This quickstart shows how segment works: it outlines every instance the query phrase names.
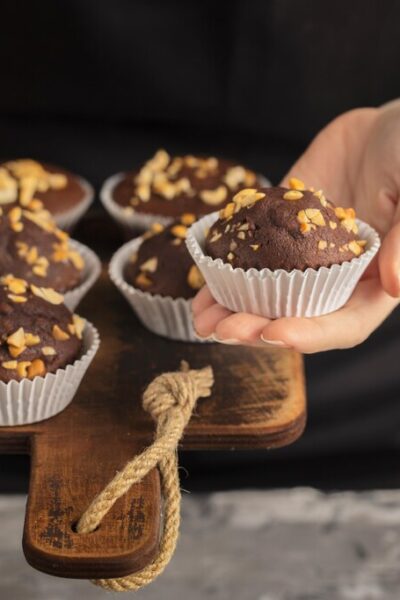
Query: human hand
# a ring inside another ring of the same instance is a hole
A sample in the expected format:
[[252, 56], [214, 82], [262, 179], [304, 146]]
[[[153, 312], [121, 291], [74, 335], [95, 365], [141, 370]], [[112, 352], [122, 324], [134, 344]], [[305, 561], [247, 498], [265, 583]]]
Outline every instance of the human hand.
[[382, 246], [377, 258], [372, 264], [358, 285], [347, 305], [335, 312], [321, 317], [305, 318], [285, 318], [270, 320], [260, 316], [232, 312], [217, 304], [205, 286], [194, 299], [192, 306], [196, 331], [203, 337], [212, 337], [221, 343], [260, 345], [270, 344], [280, 347], [290, 347], [305, 353], [355, 346], [365, 340], [381, 323], [400, 302], [400, 101], [377, 109], [357, 109], [341, 115], [320, 132], [281, 183], [286, 186], [289, 178], [295, 176], [318, 189], [322, 188], [326, 196], [340, 206], [354, 206], [358, 216], [378, 230], [382, 238]]

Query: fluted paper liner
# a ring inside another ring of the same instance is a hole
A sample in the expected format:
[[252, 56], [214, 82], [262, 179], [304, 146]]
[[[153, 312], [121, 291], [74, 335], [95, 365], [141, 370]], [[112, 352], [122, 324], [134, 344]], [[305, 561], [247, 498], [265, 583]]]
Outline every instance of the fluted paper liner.
[[70, 239], [70, 244], [71, 248], [79, 253], [84, 260], [85, 264], [82, 274], [81, 283], [75, 288], [69, 291], [64, 294], [64, 304], [73, 312], [80, 302], [93, 285], [98, 278], [101, 272], [101, 264], [99, 259], [95, 253], [88, 247], [75, 240]]
[[100, 342], [99, 335], [96, 328], [90, 323], [86, 322], [83, 334], [83, 348], [80, 358], [55, 373], [49, 373], [42, 377], [36, 377], [32, 380], [26, 379], [19, 381], [14, 380], [7, 383], [0, 382], [0, 426], [12, 426], [28, 424], [44, 420], [61, 412], [72, 400], [84, 375], [97, 352]]
[[144, 292], [127, 283], [124, 278], [124, 270], [132, 255], [136, 253], [143, 239], [138, 238], [123, 245], [114, 255], [111, 260], [109, 270], [110, 278], [126, 299], [144, 326], [154, 333], [174, 340], [196, 342], [203, 342], [195, 334], [192, 323], [191, 301], [183, 298], [174, 299], [170, 297], [165, 297]]
[[[100, 191], [100, 198], [106, 210], [121, 227], [135, 231], [146, 231], [155, 223], [159, 223], [165, 226], [173, 221], [175, 217], [169, 217], [162, 215], [155, 215], [144, 213], [136, 212], [130, 213], [126, 208], [128, 207], [122, 207], [113, 200], [113, 191], [116, 186], [124, 177], [125, 173], [119, 173], [110, 177], [104, 182]], [[256, 175], [264, 187], [269, 187], [271, 184], [268, 179], [261, 175]]]
[[81, 186], [85, 190], [84, 196], [77, 205], [67, 210], [52, 215], [57, 226], [61, 229], [67, 231], [71, 231], [73, 228], [88, 210], [94, 199], [94, 190], [90, 183], [81, 177], [77, 177]]
[[246, 312], [274, 319], [282, 317], [305, 317], [320, 316], [337, 310], [346, 304], [367, 267], [380, 248], [380, 240], [376, 231], [364, 222], [357, 220], [360, 238], [367, 241], [365, 252], [360, 256], [348, 262], [326, 268], [287, 271], [280, 269], [273, 271], [266, 269], [259, 270], [235, 268], [219, 259], [214, 259], [205, 255], [204, 250], [206, 233], [218, 218], [218, 211], [202, 218], [191, 226], [188, 232], [186, 243], [190, 253], [201, 271], [210, 290], [217, 302], [234, 312]]

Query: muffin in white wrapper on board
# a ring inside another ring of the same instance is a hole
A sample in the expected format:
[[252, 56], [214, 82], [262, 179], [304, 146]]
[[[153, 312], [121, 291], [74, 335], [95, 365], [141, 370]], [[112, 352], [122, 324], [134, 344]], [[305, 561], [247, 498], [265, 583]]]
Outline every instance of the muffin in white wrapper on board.
[[125, 270], [131, 258], [138, 250], [143, 241], [142, 237], [125, 243], [114, 255], [110, 263], [109, 270], [110, 278], [126, 299], [144, 326], [154, 333], [173, 340], [196, 342], [201, 342], [193, 329], [191, 307], [191, 300], [183, 298], [174, 298], [157, 294], [150, 294], [132, 286], [125, 279]]
[[54, 373], [48, 373], [43, 376], [38, 376], [33, 379], [14, 380], [7, 382], [0, 381], [0, 426], [14, 426], [38, 422], [49, 418], [61, 412], [70, 404], [86, 372], [97, 352], [100, 342], [98, 331], [92, 324], [86, 321], [83, 333], [83, 346], [81, 354], [75, 361], [64, 368], [60, 368]]
[[[260, 269], [233, 267], [228, 261], [208, 256], [205, 250], [207, 234], [219, 218], [219, 213], [215, 212], [202, 218], [190, 227], [186, 240], [188, 250], [201, 271], [211, 293], [217, 302], [234, 312], [246, 312], [274, 319], [284, 317], [307, 317], [320, 316], [337, 310], [346, 304], [366, 269], [380, 248], [380, 239], [378, 233], [366, 223], [353, 219], [358, 228], [358, 235], [365, 245], [362, 254], [344, 262], [327, 267], [285, 270], [279, 268], [272, 270], [265, 268]], [[255, 203], [240, 209], [245, 211], [249, 208], [248, 216]], [[307, 227], [313, 227], [311, 220]], [[256, 251], [259, 244], [253, 244]], [[323, 247], [327, 247], [325, 241]]]
[[8, 275], [0, 277], [0, 426], [20, 425], [35, 422], [45, 419], [63, 410], [72, 399], [84, 374], [96, 353], [99, 345], [99, 336], [94, 326], [72, 312], [65, 306], [63, 296], [51, 288], [34, 286], [23, 279]]
[[166, 225], [183, 214], [188, 212], [200, 215], [209, 213], [223, 205], [233, 193], [245, 186], [255, 184], [267, 187], [271, 184], [264, 176], [258, 175], [233, 161], [213, 157], [185, 156], [171, 156], [164, 150], [160, 150], [136, 172], [124, 172], [113, 175], [104, 182], [100, 192], [100, 198], [106, 210], [128, 235], [146, 231], [155, 223]]
[[97, 255], [88, 247], [75, 240], [71, 239], [69, 242], [71, 249], [77, 251], [84, 260], [84, 265], [81, 282], [77, 287], [64, 293], [64, 298], [65, 305], [72, 311], [75, 309], [97, 280], [101, 272], [101, 263]]

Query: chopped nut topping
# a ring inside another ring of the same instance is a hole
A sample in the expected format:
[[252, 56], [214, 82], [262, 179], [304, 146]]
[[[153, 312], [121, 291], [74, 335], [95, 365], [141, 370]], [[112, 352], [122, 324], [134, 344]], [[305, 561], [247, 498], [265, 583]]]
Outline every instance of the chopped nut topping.
[[188, 273], [187, 280], [188, 283], [191, 288], [197, 290], [201, 288], [204, 284], [204, 279], [202, 274], [196, 265], [192, 265]]
[[149, 287], [152, 283], [152, 281], [147, 277], [145, 273], [141, 272], [136, 278], [135, 281], [136, 285], [137, 285], [140, 287]]
[[73, 313], [72, 318], [72, 323], [68, 325], [68, 329], [71, 334], [71, 335], [75, 335], [78, 339], [82, 339], [82, 335], [84, 330], [86, 321], [78, 315]]
[[[293, 190], [305, 191], [305, 186], [304, 182], [299, 179], [295, 177], [293, 177], [289, 179], [289, 187]], [[288, 199], [292, 199], [294, 198], [290, 198]]]
[[52, 356], [56, 355], [56, 351], [54, 347], [50, 346], [44, 346], [41, 350], [42, 354], [45, 356]]
[[20, 347], [18, 347], [10, 345], [8, 348], [8, 350], [10, 354], [13, 358], [17, 358], [20, 355], [26, 350], [26, 346], [24, 345]]
[[248, 207], [248, 208], [256, 202], [266, 197], [266, 194], [262, 192], [257, 192], [257, 190], [253, 188], [246, 188], [237, 193], [233, 198], [233, 202], [235, 206], [235, 212], [238, 212], [241, 208]]
[[17, 361], [15, 360], [11, 360], [13, 361], [6, 361], [1, 363], [2, 367], [6, 369], [12, 370], [16, 370], [17, 366]]
[[285, 193], [284, 193], [283, 197], [285, 200], [289, 200], [294, 201], [301, 199], [303, 197], [303, 193], [301, 191], [293, 189], [294, 190], [290, 190]]
[[260, 248], [260, 244], [251, 244], [250, 247], [254, 250], [252, 251], [256, 251]]
[[24, 329], [21, 327], [18, 329], [12, 334], [7, 337], [7, 343], [15, 347], [20, 348], [25, 345], [25, 334]]
[[17, 181], [13, 178], [5, 168], [0, 168], [0, 205], [8, 204], [13, 202], [17, 200], [18, 190]]
[[305, 209], [305, 213], [308, 219], [314, 224], [318, 226], [325, 226], [325, 221], [323, 216], [320, 210], [318, 209]]
[[27, 282], [22, 279], [15, 278], [11, 275], [9, 275], [1, 278], [1, 283], [7, 286], [9, 291], [15, 294], [25, 294], [27, 287]]
[[19, 296], [12, 294], [8, 294], [7, 296], [12, 302], [17, 303], [23, 303], [27, 301], [27, 300], [28, 299], [23, 296]]
[[229, 252], [227, 256], [227, 260], [230, 261], [231, 261], [234, 259], [234, 255], [233, 252]]
[[240, 184], [244, 182], [245, 174], [245, 169], [241, 166], [236, 166], [228, 169], [225, 175], [224, 180], [226, 184], [231, 190], [235, 190]]
[[324, 250], [326, 249], [328, 244], [327, 243], [326, 241], [322, 240], [321, 239], [318, 243], [318, 249], [320, 250]]
[[157, 270], [158, 262], [158, 258], [156, 257], [152, 257], [140, 265], [140, 270], [146, 272], [153, 273]]
[[357, 256], [361, 255], [363, 253], [363, 249], [356, 240], [352, 241], [348, 244], [349, 251], [350, 250], [354, 254]]
[[235, 203], [231, 202], [230, 202], [222, 209], [221, 210], [219, 214], [220, 218], [225, 219], [229, 218], [230, 217], [234, 214], [235, 210]]
[[153, 223], [151, 227], [151, 232], [155, 234], [161, 233], [164, 229], [164, 227], [162, 224], [158, 223]]
[[337, 223], [333, 221], [330, 220], [329, 223], [330, 228], [333, 230], [335, 230], [337, 227]]
[[219, 240], [222, 236], [222, 234], [217, 231], [214, 231], [209, 241], [211, 242], [209, 243], [213, 243]]
[[31, 283], [30, 287], [33, 294], [42, 299], [54, 305], [57, 305], [63, 303], [64, 297], [53, 289], [51, 288], [38, 287], [32, 284]]
[[44, 362], [40, 359], [35, 359], [30, 363], [32, 364], [28, 365], [27, 374], [28, 378], [32, 379], [37, 376], [41, 376], [45, 374], [46, 370]]
[[21, 378], [26, 377], [27, 377], [28, 372], [28, 368], [31, 364], [31, 362], [29, 361], [19, 361], [17, 365], [17, 372], [18, 374]]
[[32, 346], [39, 344], [41, 340], [39, 335], [37, 335], [30, 333], [26, 333], [25, 336], [25, 345], [29, 347]]
[[16, 223], [16, 222], [20, 221], [20, 220], [22, 216], [22, 209], [19, 207], [13, 207], [8, 214], [9, 221], [12, 223]]
[[187, 227], [186, 227], [183, 225], [175, 225], [175, 226], [171, 228], [171, 233], [175, 236], [181, 239], [185, 239], [187, 234]]
[[70, 335], [59, 327], [56, 323], [52, 329], [52, 334], [54, 339], [58, 341], [65, 341], [69, 339]]
[[238, 245], [233, 239], [230, 243], [229, 248], [230, 251], [235, 251], [237, 249]]
[[237, 234], [238, 239], [244, 240], [246, 239], [246, 235], [245, 231], [239, 231]]
[[213, 206], [217, 205], [221, 203], [225, 200], [227, 195], [227, 191], [226, 187], [222, 185], [217, 188], [213, 190], [203, 190], [200, 194], [201, 199], [205, 204]]
[[185, 213], [183, 214], [182, 214], [180, 219], [182, 224], [186, 226], [190, 226], [191, 225], [196, 221], [196, 217], [194, 214], [190, 213]]

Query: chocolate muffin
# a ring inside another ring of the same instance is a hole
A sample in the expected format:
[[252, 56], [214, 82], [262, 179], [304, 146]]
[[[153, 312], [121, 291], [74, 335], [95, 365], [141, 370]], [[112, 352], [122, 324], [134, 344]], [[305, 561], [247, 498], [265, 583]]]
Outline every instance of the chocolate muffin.
[[13, 273], [16, 277], [20, 277], [33, 284], [53, 288], [60, 292], [65, 292], [78, 286], [81, 282], [84, 266], [84, 260], [78, 252], [70, 247], [68, 234], [57, 228], [53, 221], [41, 212], [33, 212], [14, 205], [10, 210], [4, 211], [0, 215], [0, 276]]
[[170, 217], [176, 217], [186, 212], [202, 215], [213, 211], [221, 207], [239, 190], [250, 186], [257, 185], [257, 177], [255, 173], [232, 161], [211, 157], [205, 158], [191, 155], [171, 157], [165, 150], [160, 150], [138, 171], [126, 173], [113, 189], [112, 198], [117, 204], [126, 209], [127, 214], [140, 213]]
[[195, 220], [195, 215], [187, 213], [167, 227], [157, 224], [153, 226], [152, 230], [143, 236], [144, 240], [135, 254], [125, 268], [125, 280], [134, 287], [154, 295], [167, 296], [188, 299], [194, 296], [204, 283], [203, 277], [191, 257], [186, 247], [185, 240], [187, 229]]
[[2, 197], [7, 199], [13, 197], [13, 201], [19, 202], [22, 207], [32, 209], [41, 205], [53, 215], [59, 215], [73, 209], [85, 199], [87, 191], [82, 184], [82, 180], [65, 169], [45, 163], [40, 163], [31, 159], [19, 159], [3, 163], [0, 167], [0, 205], [2, 205]]
[[38, 287], [11, 275], [0, 278], [0, 380], [6, 383], [12, 380], [31, 379], [37, 376], [44, 376], [48, 373], [53, 373], [71, 363], [78, 358], [82, 348], [82, 337], [85, 321], [72, 313], [64, 305], [62, 296], [50, 288]]
[[365, 242], [359, 239], [354, 209], [337, 207], [330, 201], [326, 199], [322, 191], [307, 190], [300, 180], [293, 178], [290, 182], [291, 189], [280, 187], [241, 190], [221, 211], [218, 221], [211, 227], [206, 239], [205, 252], [214, 259], [219, 258], [235, 267], [239, 267], [245, 270], [252, 268], [259, 270], [266, 268], [273, 270], [282, 269], [289, 271], [296, 269], [304, 271], [308, 268], [317, 269], [349, 261], [363, 253]]

